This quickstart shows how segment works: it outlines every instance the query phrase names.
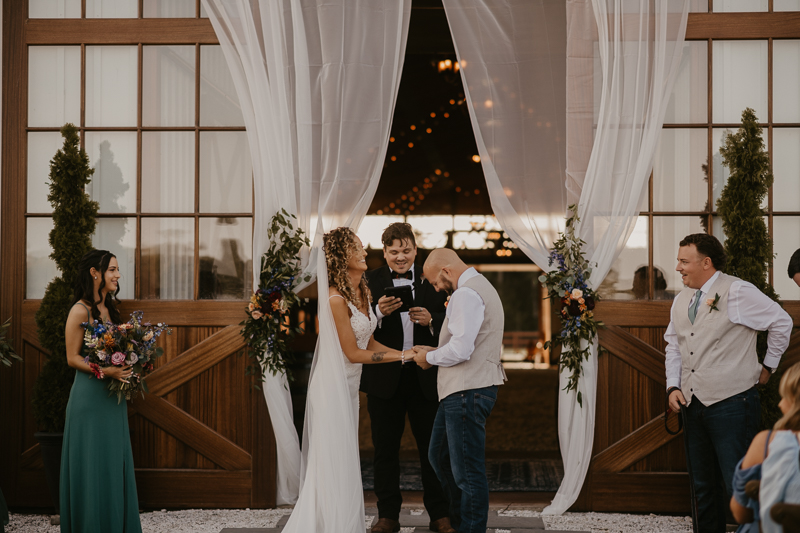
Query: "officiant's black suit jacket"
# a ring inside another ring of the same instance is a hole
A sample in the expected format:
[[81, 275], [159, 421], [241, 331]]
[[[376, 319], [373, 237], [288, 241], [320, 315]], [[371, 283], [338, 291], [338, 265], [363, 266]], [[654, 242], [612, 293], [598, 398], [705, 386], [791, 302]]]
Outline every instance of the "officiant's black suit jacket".
[[[414, 306], [426, 308], [431, 313], [434, 330], [434, 336], [430, 332], [429, 327], [414, 324], [414, 345], [438, 346], [439, 335], [445, 316], [445, 303], [447, 295], [444, 291], [439, 294], [427, 280], [422, 280], [422, 266], [416, 263], [414, 275]], [[368, 394], [387, 399], [391, 398], [397, 390], [402, 368], [400, 362], [363, 365], [360, 390]], [[403, 332], [400, 313], [396, 312], [382, 319], [381, 326], [374, 331], [374, 339], [387, 347], [397, 350], [402, 350], [403, 342]], [[372, 297], [373, 307], [376, 310], [378, 301], [384, 294], [385, 288], [393, 286], [390, 268], [385, 266], [369, 271], [366, 275]], [[437, 384], [438, 366], [425, 370], [415, 368], [424, 394], [429, 400], [438, 401]]]

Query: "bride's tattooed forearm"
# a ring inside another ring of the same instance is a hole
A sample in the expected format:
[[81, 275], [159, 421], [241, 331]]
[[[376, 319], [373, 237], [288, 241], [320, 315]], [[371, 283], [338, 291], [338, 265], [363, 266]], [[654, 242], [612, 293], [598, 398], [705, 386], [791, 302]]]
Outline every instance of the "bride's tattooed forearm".
[[386, 354], [386, 352], [374, 352], [372, 355], [372, 361], [375, 362], [381, 362]]

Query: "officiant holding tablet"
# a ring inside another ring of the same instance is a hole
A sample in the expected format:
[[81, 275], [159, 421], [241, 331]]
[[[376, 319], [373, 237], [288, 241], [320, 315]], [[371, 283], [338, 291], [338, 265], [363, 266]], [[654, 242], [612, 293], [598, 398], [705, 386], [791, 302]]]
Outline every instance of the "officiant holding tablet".
[[[372, 533], [390, 533], [400, 531], [399, 517], [402, 501], [400, 489], [400, 447], [407, 413], [418, 448], [424, 494], [423, 501], [431, 520], [430, 529], [442, 533], [455, 533], [448, 519], [448, 503], [441, 485], [428, 460], [428, 450], [433, 424], [438, 407], [437, 382], [437, 366], [423, 371], [408, 357], [404, 366], [399, 362], [380, 365], [363, 365], [360, 390], [366, 393], [374, 447], [374, 479], [379, 519], [372, 529]], [[436, 292], [429, 282], [422, 278], [422, 266], [416, 264], [417, 248], [412, 226], [405, 223], [392, 223], [382, 234], [383, 251], [387, 265], [368, 272], [367, 277], [375, 313], [380, 323], [374, 333], [375, 340], [393, 349], [410, 351], [415, 345], [437, 346], [439, 334], [445, 315], [446, 294]]]

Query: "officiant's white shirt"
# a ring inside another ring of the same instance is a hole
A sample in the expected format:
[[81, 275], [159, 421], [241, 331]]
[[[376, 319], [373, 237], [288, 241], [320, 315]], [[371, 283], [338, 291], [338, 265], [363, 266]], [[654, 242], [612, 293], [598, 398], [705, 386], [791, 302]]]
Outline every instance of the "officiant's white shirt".
[[[728, 316], [733, 323], [758, 331], [768, 331], [767, 350], [763, 363], [770, 368], [777, 368], [783, 354], [788, 346], [793, 325], [790, 316], [775, 302], [750, 283], [743, 280], [737, 280], [731, 284], [728, 295]], [[680, 387], [681, 371], [681, 357], [677, 334], [671, 320], [664, 337], [668, 344], [666, 350], [666, 366], [667, 388]], [[706, 298], [711, 287], [720, 275], [718, 270], [701, 288], [700, 298]], [[688, 313], [688, 309], [692, 307], [697, 296], [696, 291], [686, 310], [675, 309], [676, 296], [670, 313], [681, 312]]]
[[474, 289], [462, 286], [469, 280], [480, 275], [474, 268], [470, 267], [459, 277], [456, 290], [452, 294], [446, 309], [447, 327], [452, 336], [446, 345], [436, 350], [430, 351], [426, 354], [426, 359], [430, 364], [443, 367], [450, 367], [469, 360], [474, 349], [477, 336], [484, 319], [485, 307], [483, 300]]

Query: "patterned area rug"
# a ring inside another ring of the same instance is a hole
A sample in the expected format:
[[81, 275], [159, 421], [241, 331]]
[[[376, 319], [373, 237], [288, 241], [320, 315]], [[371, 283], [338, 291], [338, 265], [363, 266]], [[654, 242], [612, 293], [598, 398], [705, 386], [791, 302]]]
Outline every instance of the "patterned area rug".
[[[510, 460], [488, 459], [487, 464], [487, 475], [490, 491], [507, 492], [556, 492], [563, 478], [563, 468], [560, 460], [556, 459], [522, 460]], [[400, 490], [417, 491], [423, 491], [419, 462], [403, 461], [400, 464]], [[361, 460], [363, 490], [374, 490], [374, 475], [372, 459], [366, 458]]]

